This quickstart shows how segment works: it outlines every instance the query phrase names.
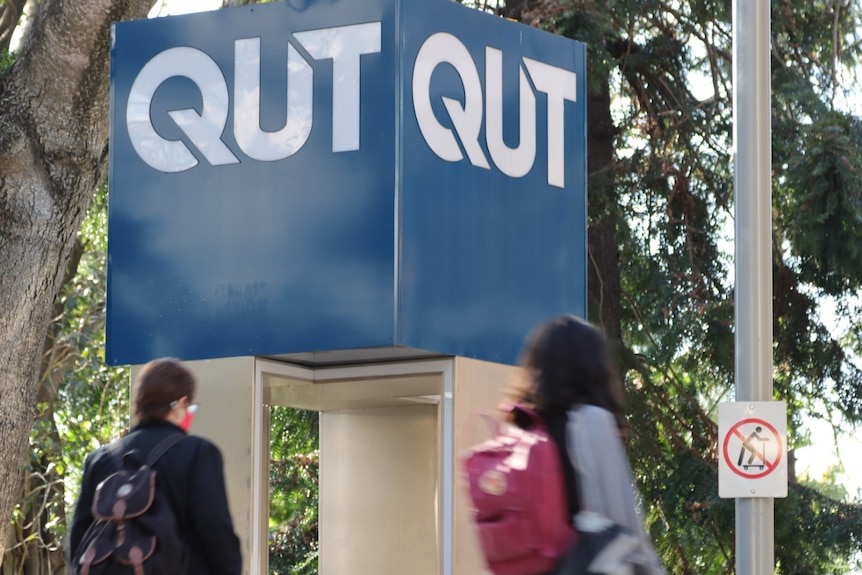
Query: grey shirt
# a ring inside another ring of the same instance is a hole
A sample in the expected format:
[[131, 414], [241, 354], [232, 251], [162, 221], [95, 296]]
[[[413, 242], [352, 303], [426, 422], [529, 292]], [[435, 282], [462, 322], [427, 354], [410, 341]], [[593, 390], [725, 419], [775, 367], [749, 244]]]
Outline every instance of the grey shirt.
[[651, 541], [644, 528], [640, 513], [639, 497], [625, 450], [613, 415], [605, 409], [591, 405], [582, 405], [568, 412], [567, 438], [571, 459], [577, 475], [582, 510], [600, 514], [627, 528], [640, 539], [639, 554], [643, 563], [656, 575], [666, 573], [657, 556]]

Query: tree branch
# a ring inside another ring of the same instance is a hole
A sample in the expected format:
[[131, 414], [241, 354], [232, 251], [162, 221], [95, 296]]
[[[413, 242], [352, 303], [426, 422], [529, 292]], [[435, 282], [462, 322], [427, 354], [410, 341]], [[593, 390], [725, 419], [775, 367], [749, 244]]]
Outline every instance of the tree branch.
[[6, 0], [0, 7], [0, 51], [5, 50], [9, 50], [14, 32], [18, 24], [27, 0]]

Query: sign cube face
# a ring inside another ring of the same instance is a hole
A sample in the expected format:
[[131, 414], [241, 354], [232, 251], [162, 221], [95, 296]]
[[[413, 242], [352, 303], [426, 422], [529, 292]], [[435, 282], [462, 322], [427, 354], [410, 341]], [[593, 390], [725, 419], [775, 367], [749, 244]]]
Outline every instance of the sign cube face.
[[401, 334], [414, 346], [511, 364], [531, 326], [556, 312], [586, 315], [585, 58], [582, 44], [448, 2], [403, 2], [404, 28], [403, 58], [408, 64], [402, 104], [402, 171], [404, 184], [401, 211]]
[[291, 1], [115, 24], [112, 41], [107, 361], [114, 364], [139, 363], [165, 355], [189, 359], [402, 347], [511, 363], [531, 325], [554, 313], [586, 314], [585, 59], [583, 45], [442, 0]]

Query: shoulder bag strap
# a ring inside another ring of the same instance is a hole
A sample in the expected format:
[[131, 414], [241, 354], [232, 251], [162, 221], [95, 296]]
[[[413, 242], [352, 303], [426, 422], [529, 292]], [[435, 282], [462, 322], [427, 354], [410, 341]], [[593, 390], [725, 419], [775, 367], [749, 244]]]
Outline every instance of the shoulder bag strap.
[[151, 450], [147, 458], [146, 463], [147, 467], [152, 467], [164, 454], [181, 441], [188, 436], [184, 433], [173, 433], [164, 439]]

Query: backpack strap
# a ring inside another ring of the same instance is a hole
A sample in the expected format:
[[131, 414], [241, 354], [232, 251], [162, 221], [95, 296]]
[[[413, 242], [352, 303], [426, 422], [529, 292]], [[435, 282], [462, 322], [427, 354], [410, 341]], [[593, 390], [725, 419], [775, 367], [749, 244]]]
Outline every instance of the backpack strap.
[[188, 436], [184, 433], [173, 433], [165, 438], [150, 451], [146, 461], [146, 466], [151, 467], [169, 450]]
[[[184, 433], [172, 433], [155, 446], [149, 453], [144, 463], [145, 466], [151, 467], [168, 451], [178, 443], [188, 436]], [[114, 466], [115, 472], [126, 468], [124, 458], [131, 451], [127, 451], [129, 439], [133, 434], [130, 434], [123, 438], [111, 443], [108, 448]]]
[[578, 475], [571, 454], [568, 429], [568, 412], [550, 412], [544, 415], [548, 431], [556, 446], [560, 459], [566, 490], [568, 508], [570, 517], [574, 517], [581, 509], [580, 487], [578, 481]]

